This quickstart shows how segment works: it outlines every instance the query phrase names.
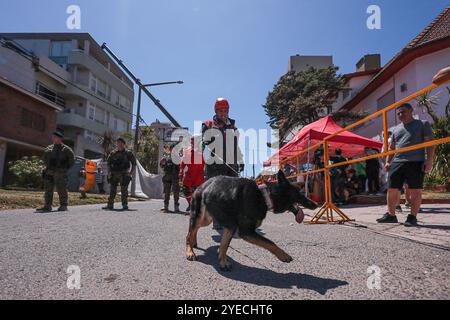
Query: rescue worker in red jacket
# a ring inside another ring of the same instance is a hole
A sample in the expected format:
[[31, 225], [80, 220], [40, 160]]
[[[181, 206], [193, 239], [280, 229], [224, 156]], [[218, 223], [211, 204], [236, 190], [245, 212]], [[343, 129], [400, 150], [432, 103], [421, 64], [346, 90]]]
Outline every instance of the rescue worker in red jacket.
[[[205, 121], [202, 125], [202, 139], [204, 146], [208, 146], [208, 151], [210, 158], [206, 160], [205, 172], [207, 180], [213, 177], [223, 175], [233, 177], [238, 177], [240, 173], [244, 170], [243, 157], [238, 145], [238, 130], [233, 119], [229, 118], [229, 102], [224, 98], [218, 98], [214, 105], [215, 115], [212, 120]], [[213, 228], [217, 230], [223, 229], [214, 221]], [[233, 150], [227, 150], [227, 138], [229, 141], [228, 146], [232, 146]]]
[[191, 205], [192, 195], [196, 188], [200, 186], [204, 181], [204, 167], [205, 163], [201, 147], [199, 145], [201, 142], [199, 137], [191, 137], [191, 146], [187, 148], [183, 151], [183, 157], [180, 164], [179, 178], [182, 183], [183, 188], [183, 192], [188, 202], [188, 206], [186, 210], [187, 214], [190, 210]]

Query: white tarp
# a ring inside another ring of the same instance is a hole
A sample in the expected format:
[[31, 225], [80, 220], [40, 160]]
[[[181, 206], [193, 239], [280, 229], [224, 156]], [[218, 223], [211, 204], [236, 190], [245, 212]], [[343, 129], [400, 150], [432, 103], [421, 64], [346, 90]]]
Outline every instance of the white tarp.
[[136, 174], [134, 181], [135, 182], [134, 191], [133, 193], [133, 183], [130, 186], [130, 194], [135, 197], [151, 199], [163, 199], [163, 188], [162, 177], [161, 175], [153, 174], [148, 173], [142, 166], [139, 161], [137, 161]]

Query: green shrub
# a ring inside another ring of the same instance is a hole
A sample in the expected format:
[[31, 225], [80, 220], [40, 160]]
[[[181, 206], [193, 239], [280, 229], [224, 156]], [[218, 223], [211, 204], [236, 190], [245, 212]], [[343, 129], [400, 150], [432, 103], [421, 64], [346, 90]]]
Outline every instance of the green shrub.
[[42, 170], [44, 169], [44, 165], [41, 159], [35, 156], [30, 157], [24, 157], [19, 160], [8, 162], [9, 170], [17, 179], [14, 184], [15, 186], [22, 187], [36, 188], [42, 186]]

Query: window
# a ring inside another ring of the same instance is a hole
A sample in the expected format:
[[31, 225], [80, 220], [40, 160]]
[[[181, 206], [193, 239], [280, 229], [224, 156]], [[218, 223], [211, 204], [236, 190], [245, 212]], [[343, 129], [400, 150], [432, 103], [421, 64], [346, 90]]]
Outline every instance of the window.
[[94, 120], [95, 118], [95, 105], [93, 105], [93, 104], [89, 102], [88, 111], [88, 117], [90, 120]]
[[116, 100], [116, 105], [119, 106], [120, 106], [120, 94], [117, 93]]
[[52, 41], [51, 44], [51, 49], [50, 56], [55, 57], [67, 57], [72, 48], [72, 44], [71, 41]]
[[28, 128], [34, 129], [41, 132], [44, 132], [46, 127], [45, 117], [41, 115], [38, 113], [33, 112], [27, 109], [23, 108], [22, 110], [21, 121], [21, 125]]
[[86, 139], [91, 141], [95, 141], [95, 136], [93, 132], [88, 130], [86, 130], [85, 133], [85, 137]]
[[343, 92], [343, 100], [345, 100], [349, 95], [351, 91], [351, 89], [344, 89]]
[[90, 87], [91, 91], [96, 92], [97, 88], [97, 78], [93, 75], [91, 75], [90, 83]]
[[95, 109], [95, 122], [102, 123], [100, 124], [105, 124], [106, 120], [106, 111], [101, 108], [97, 107]]
[[120, 95], [120, 106], [121, 108], [126, 110], [130, 110], [131, 106], [131, 103], [129, 99], [125, 97]]
[[102, 97], [105, 98], [106, 98], [107, 90], [107, 86], [105, 82], [101, 80], [98, 80], [97, 83], [97, 94]]

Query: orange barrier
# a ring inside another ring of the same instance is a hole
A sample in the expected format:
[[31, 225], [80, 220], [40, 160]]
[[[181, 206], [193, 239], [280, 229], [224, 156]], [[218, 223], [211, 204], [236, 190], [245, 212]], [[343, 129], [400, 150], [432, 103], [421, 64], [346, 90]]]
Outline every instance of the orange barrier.
[[97, 170], [97, 166], [96, 162], [88, 160], [86, 160], [85, 163], [85, 181], [84, 190], [85, 192], [89, 192], [90, 190], [94, 190], [95, 186], [95, 175]]
[[[335, 206], [332, 200], [330, 170], [332, 168], [364, 161], [375, 158], [383, 157], [394, 154], [423, 148], [450, 142], [450, 137], [429, 141], [416, 145], [395, 150], [391, 150], [376, 154], [335, 164], [329, 164], [329, 152], [328, 148], [329, 140], [343, 132], [351, 129], [357, 126], [381, 115], [383, 125], [384, 139], [383, 143], [384, 147], [383, 150], [388, 150], [388, 129], [387, 112], [423, 94], [431, 91], [444, 84], [450, 82], [450, 67], [439, 71], [433, 78], [433, 84], [423, 89], [418, 91], [403, 99], [356, 122], [326, 137], [320, 142], [301, 151], [295, 155], [279, 161], [280, 170], [285, 163], [296, 161], [297, 165], [297, 173], [287, 178], [295, 178], [304, 175], [308, 175], [320, 172], [324, 172], [325, 191], [325, 201], [323, 205], [311, 220], [305, 223], [313, 224], [317, 224], [335, 222], [341, 223], [342, 222], [354, 221], [347, 216], [344, 212]], [[300, 173], [300, 156], [305, 153], [320, 146], [324, 145], [324, 168]], [[334, 212], [341, 218], [335, 220]], [[326, 214], [326, 219], [321, 218]]]

